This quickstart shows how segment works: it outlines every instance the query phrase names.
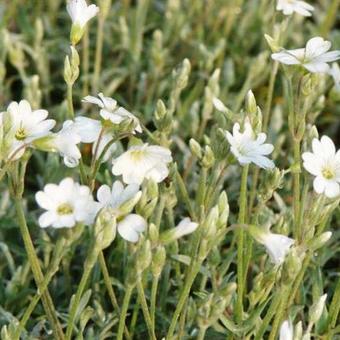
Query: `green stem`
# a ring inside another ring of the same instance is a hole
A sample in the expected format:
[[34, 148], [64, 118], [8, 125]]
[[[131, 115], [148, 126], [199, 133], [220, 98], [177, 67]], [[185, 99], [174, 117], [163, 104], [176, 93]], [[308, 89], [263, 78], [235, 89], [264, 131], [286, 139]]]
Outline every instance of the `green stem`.
[[[102, 273], [103, 274], [104, 282], [110, 298], [112, 306], [113, 306], [117, 314], [120, 315], [121, 312], [117, 300], [111, 281], [110, 277], [106, 263], [104, 255], [102, 251], [100, 251], [99, 256], [99, 262]], [[128, 330], [126, 326], [125, 326], [124, 330], [125, 336], [128, 340], [131, 338]]]
[[340, 0], [333, 0], [331, 4], [331, 5], [328, 6], [328, 10], [326, 15], [321, 25], [320, 32], [323, 37], [327, 38], [328, 35], [331, 29], [335, 22], [338, 11], [338, 7], [340, 6]]
[[142, 282], [141, 278], [139, 278], [137, 282], [137, 290], [142, 309], [145, 321], [147, 326], [150, 339], [155, 340], [156, 340], [156, 338], [149, 310], [148, 308], [146, 299]]
[[157, 293], [159, 281], [159, 275], [155, 275], [157, 276], [153, 276], [153, 278], [151, 290], [150, 310], [150, 311], [152, 326], [153, 330], [155, 330], [155, 317], [156, 305]]
[[207, 328], [208, 327], [200, 327], [199, 332], [197, 338], [197, 340], [204, 340]]
[[127, 314], [129, 304], [133, 290], [133, 286], [129, 285], [128, 284], [124, 297], [123, 304], [119, 320], [118, 330], [116, 339], [118, 340], [122, 340], [123, 338], [123, 333], [125, 325], [125, 322]]
[[294, 145], [293, 147], [294, 151], [294, 162], [293, 183], [293, 196], [294, 202], [293, 200], [294, 214], [295, 236], [298, 240], [300, 240], [302, 235], [301, 236], [300, 224], [299, 226], [300, 217], [299, 219], [300, 213], [300, 142], [296, 140], [293, 141]]
[[[21, 197], [14, 197], [14, 201], [21, 234], [23, 239], [26, 251], [32, 272], [37, 286], [40, 292], [44, 292], [43, 281], [44, 283], [44, 278], [39, 262], [38, 258], [35, 251], [33, 243], [31, 239], [27, 225], [25, 216], [22, 205], [22, 201]], [[47, 287], [46, 290], [42, 295], [42, 301], [48, 318], [50, 322], [56, 339], [64, 339], [64, 334], [62, 330], [61, 326], [58, 320], [54, 305], [51, 297], [49, 293]]]
[[[236, 308], [235, 312], [237, 321], [240, 322], [242, 321], [243, 311], [243, 304], [244, 282], [244, 260], [243, 256], [244, 252], [244, 232], [243, 228], [239, 228], [237, 232], [237, 280], [238, 278], [237, 286], [237, 295]], [[249, 165], [245, 165], [242, 171], [241, 185], [240, 194], [239, 205], [239, 209], [238, 224], [244, 224], [246, 219], [247, 195], [247, 179], [248, 175]]]
[[101, 69], [102, 55], [103, 44], [104, 34], [104, 26], [105, 18], [103, 15], [99, 15], [98, 19], [97, 36], [96, 45], [95, 60], [92, 89], [94, 93], [97, 93], [98, 91], [99, 78]]
[[281, 296], [280, 291], [279, 291], [274, 294], [274, 295], [273, 299], [269, 308], [261, 324], [259, 329], [256, 334], [254, 340], [261, 340], [270, 322], [274, 316], [276, 312], [281, 300]]
[[51, 263], [51, 266], [45, 276], [38, 293], [34, 297], [31, 301], [29, 305], [21, 319], [19, 324], [15, 331], [14, 338], [16, 340], [20, 340], [20, 335], [36, 306], [40, 299], [42, 295], [46, 290], [50, 281], [55, 273], [57, 272], [60, 262], [63, 257], [63, 250], [65, 246], [65, 238], [60, 238], [57, 242], [55, 249], [55, 254], [54, 258]]
[[74, 119], [74, 115], [73, 98], [73, 90], [72, 85], [67, 84], [67, 102], [68, 114], [68, 118], [73, 119]]
[[187, 277], [180, 295], [180, 297], [173, 315], [170, 326], [167, 333], [166, 340], [171, 340], [176, 327], [177, 321], [186, 302], [192, 286], [197, 274], [198, 274], [201, 263], [202, 262], [196, 262], [193, 266], [188, 276]]
[[66, 336], [66, 340], [71, 340], [75, 320], [77, 311], [81, 298], [86, 286], [89, 277], [91, 273], [93, 267], [96, 261], [97, 255], [96, 257], [94, 251], [91, 251], [89, 255], [84, 264], [84, 271], [75, 296], [72, 300], [71, 310], [70, 311], [67, 325]]
[[329, 312], [329, 323], [328, 327], [329, 337], [328, 339], [331, 339], [332, 332], [330, 331], [337, 325], [337, 321], [340, 309], [340, 279], [339, 277], [335, 290], [330, 307]]

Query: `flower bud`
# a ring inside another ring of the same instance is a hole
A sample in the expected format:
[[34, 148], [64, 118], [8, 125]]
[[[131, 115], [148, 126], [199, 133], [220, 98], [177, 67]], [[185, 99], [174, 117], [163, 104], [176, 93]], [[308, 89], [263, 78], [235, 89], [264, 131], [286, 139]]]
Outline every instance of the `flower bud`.
[[280, 48], [277, 41], [267, 34], [264, 35], [264, 36], [270, 48], [273, 53], [277, 52], [281, 49]]
[[143, 185], [141, 198], [136, 206], [136, 209], [137, 213], [147, 218], [151, 216], [153, 212], [157, 205], [159, 192], [158, 191], [158, 186], [156, 182], [151, 179], [148, 179], [144, 185]]
[[160, 235], [160, 239], [163, 244], [167, 244], [172, 242], [184, 236], [194, 232], [197, 228], [198, 228], [199, 224], [190, 220], [190, 218], [184, 218], [176, 227], [169, 230]]
[[99, 213], [96, 219], [94, 226], [95, 244], [95, 248], [99, 251], [104, 249], [108, 247], [113, 241], [116, 235], [116, 219], [114, 213], [111, 208], [103, 208]]
[[299, 321], [296, 325], [294, 329], [294, 338], [292, 339], [297, 340], [302, 340], [303, 329], [302, 325], [302, 321]]
[[137, 275], [140, 276], [149, 266], [151, 262], [152, 258], [151, 247], [151, 243], [149, 240], [145, 240], [142, 244], [138, 250], [136, 254], [136, 267]]
[[159, 239], [159, 231], [156, 225], [152, 223], [149, 225], [148, 232], [149, 238], [151, 242], [152, 245], [158, 244], [157, 243]]
[[328, 231], [329, 232], [325, 232], [311, 240], [308, 244], [308, 248], [313, 251], [314, 251], [324, 246], [331, 237], [332, 236], [332, 232]]
[[217, 223], [218, 228], [221, 228], [226, 226], [228, 220], [229, 214], [229, 207], [227, 194], [224, 190], [220, 195], [218, 200], [218, 204], [219, 216]]
[[215, 157], [213, 152], [210, 146], [206, 145], [208, 146], [205, 146], [203, 159], [202, 158], [202, 163], [203, 167], [207, 168], [208, 169], [212, 167], [214, 165], [215, 161]]
[[154, 277], [159, 277], [161, 273], [165, 263], [166, 259], [166, 252], [164, 247], [162, 246], [158, 246], [155, 251], [152, 257], [152, 262], [151, 267], [152, 273]]
[[72, 46], [71, 47], [71, 57], [67, 56], [65, 57], [64, 68], [64, 79], [67, 84], [67, 85], [72, 86], [77, 79], [79, 75], [79, 65], [80, 61], [79, 59], [79, 55], [76, 49]]
[[256, 114], [257, 110], [257, 105], [255, 97], [251, 89], [247, 93], [245, 100], [245, 106], [247, 114], [252, 115]]
[[314, 324], [319, 321], [320, 318], [322, 314], [325, 304], [327, 298], [327, 294], [324, 294], [312, 305], [309, 311], [309, 322], [310, 324]]
[[200, 145], [195, 139], [191, 138], [189, 142], [189, 144], [192, 154], [196, 156], [199, 159], [203, 158], [202, 157], [202, 149]]

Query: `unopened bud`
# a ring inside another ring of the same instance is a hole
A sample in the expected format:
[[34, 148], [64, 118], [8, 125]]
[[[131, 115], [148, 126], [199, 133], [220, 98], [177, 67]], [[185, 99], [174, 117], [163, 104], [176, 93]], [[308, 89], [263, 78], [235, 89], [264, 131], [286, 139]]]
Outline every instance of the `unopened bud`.
[[309, 311], [309, 323], [311, 324], [315, 324], [320, 318], [322, 314], [325, 304], [327, 298], [327, 294], [324, 294], [319, 298], [317, 302], [314, 303], [311, 307]]
[[280, 49], [279, 45], [278, 45], [277, 41], [270, 36], [266, 34], [264, 36], [270, 48], [273, 53], [278, 52]]
[[99, 213], [96, 220], [94, 227], [95, 240], [96, 244], [95, 246], [98, 250], [102, 250], [108, 247], [113, 241], [116, 235], [116, 219], [111, 209], [109, 208], [103, 208]]
[[311, 240], [308, 245], [308, 248], [313, 251], [314, 251], [324, 246], [331, 237], [332, 236], [332, 232], [328, 231], [329, 232], [325, 232]]
[[154, 277], [158, 277], [161, 273], [165, 263], [166, 257], [166, 252], [164, 247], [162, 246], [158, 246], [155, 251], [152, 257], [152, 262], [151, 267], [152, 273]]
[[195, 139], [191, 138], [189, 142], [189, 145], [191, 150], [193, 154], [194, 155], [199, 159], [203, 158], [202, 157], [202, 149], [200, 145]]
[[155, 224], [151, 223], [149, 226], [148, 230], [149, 238], [152, 244], [153, 245], [157, 243], [159, 238], [159, 233], [158, 229]]
[[136, 270], [138, 275], [141, 275], [149, 266], [151, 262], [152, 257], [151, 248], [151, 243], [149, 240], [145, 240], [139, 249], [136, 255]]
[[255, 97], [251, 89], [247, 93], [245, 100], [245, 104], [246, 112], [251, 115], [254, 114], [256, 114], [257, 110], [257, 105]]
[[210, 146], [206, 145], [208, 146], [205, 146], [204, 155], [202, 160], [202, 164], [204, 167], [209, 169], [210, 168], [214, 165], [215, 161], [215, 157], [213, 152]]

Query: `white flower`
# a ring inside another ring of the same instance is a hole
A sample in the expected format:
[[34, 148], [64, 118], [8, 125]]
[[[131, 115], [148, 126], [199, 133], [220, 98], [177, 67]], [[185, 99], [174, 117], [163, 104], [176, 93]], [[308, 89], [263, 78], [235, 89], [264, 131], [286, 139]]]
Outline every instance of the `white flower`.
[[[107, 131], [101, 132], [103, 127], [100, 121], [85, 117], [76, 117], [73, 127], [75, 131], [80, 137], [82, 143], [93, 143], [92, 152], [94, 154], [96, 150], [96, 159], [98, 159], [105, 147], [113, 139], [112, 135]], [[116, 150], [117, 146], [114, 142], [109, 148], [103, 158], [103, 162], [107, 161], [114, 151]], [[100, 136], [99, 146], [97, 146], [99, 138]]]
[[246, 120], [244, 126], [244, 132], [240, 134], [240, 125], [237, 123], [234, 124], [233, 129], [233, 135], [226, 130], [226, 136], [231, 146], [231, 151], [238, 160], [241, 165], [253, 163], [262, 168], [266, 169], [270, 169], [274, 168], [274, 164], [272, 160], [269, 159], [265, 156], [270, 154], [274, 149], [273, 145], [265, 143], [266, 137], [266, 133], [259, 133], [257, 137], [255, 136], [252, 128], [248, 120]]
[[282, 11], [284, 15], [290, 15], [294, 13], [295, 12], [304, 16], [311, 16], [311, 13], [314, 9], [314, 7], [307, 3], [303, 1], [297, 0], [278, 0], [276, 9], [279, 11]]
[[83, 29], [89, 20], [95, 16], [96, 16], [99, 11], [99, 7], [95, 6], [97, 5], [92, 4], [88, 6], [85, 0], [69, 0], [66, 7], [68, 13], [71, 18], [74, 25], [78, 25]]
[[101, 208], [110, 208], [114, 216], [117, 220], [117, 229], [119, 234], [126, 240], [134, 243], [138, 241], [140, 233], [146, 229], [146, 221], [141, 215], [130, 213], [136, 203], [137, 203], [141, 196], [141, 192], [138, 185], [132, 184], [129, 185], [124, 188], [123, 184], [119, 181], [114, 181], [111, 191], [108, 185], [103, 185], [98, 189], [97, 196]]
[[[55, 126], [55, 120], [50, 119], [46, 119], [48, 115], [48, 111], [41, 109], [32, 111], [31, 107], [28, 101], [22, 99], [19, 103], [15, 102], [10, 103], [7, 109], [11, 126], [8, 135], [11, 139], [11, 143], [9, 155], [9, 158], [17, 159], [21, 157], [25, 150], [25, 146], [40, 138], [44, 137], [50, 133], [50, 130]], [[17, 152], [18, 148], [21, 151]]]
[[332, 65], [330, 69], [329, 68], [329, 73], [332, 77], [334, 81], [335, 87], [338, 90], [336, 91], [340, 91], [340, 68], [338, 64], [336, 63], [332, 63]]
[[258, 236], [257, 240], [264, 245], [269, 256], [271, 260], [275, 265], [279, 265], [283, 263], [287, 254], [289, 251], [290, 247], [294, 244], [294, 240], [284, 235], [272, 233], [268, 231], [268, 232], [262, 234], [262, 235]]
[[105, 97], [102, 93], [98, 93], [98, 97], [90, 96], [86, 96], [83, 100], [83, 102], [91, 103], [97, 105], [101, 108], [100, 113], [101, 117], [105, 120], [109, 120], [114, 124], [119, 124], [126, 119], [130, 119], [134, 121], [135, 125], [134, 131], [142, 133], [142, 129], [138, 119], [131, 113], [124, 108], [117, 105], [117, 101], [109, 97]]
[[286, 320], [281, 324], [280, 331], [279, 340], [293, 340], [294, 333], [293, 328], [293, 326], [290, 320]]
[[177, 239], [181, 237], [189, 234], [195, 231], [199, 225], [198, 223], [194, 222], [192, 222], [190, 218], [184, 218], [173, 230], [175, 238]]
[[340, 193], [340, 150], [336, 152], [335, 146], [332, 140], [328, 136], [323, 136], [320, 141], [318, 139], [314, 138], [312, 142], [312, 148], [313, 152], [306, 152], [302, 154], [303, 165], [306, 170], [313, 175], [316, 176], [313, 183], [314, 190], [319, 194], [324, 193], [327, 197], [332, 198], [338, 196]]
[[74, 182], [72, 178], [65, 178], [58, 185], [54, 184], [47, 184], [42, 191], [37, 192], [35, 197], [39, 206], [47, 211], [42, 214], [39, 219], [39, 225], [43, 228], [50, 226], [56, 228], [71, 227], [75, 226], [77, 222], [88, 224], [92, 224], [98, 209], [98, 204], [93, 199], [89, 188], [78, 183]]
[[55, 134], [54, 138], [53, 143], [56, 149], [64, 159], [65, 165], [72, 168], [77, 166], [79, 163], [79, 159], [81, 158], [81, 154], [77, 146], [81, 142], [81, 138], [75, 131], [73, 127], [73, 122], [69, 120], [64, 122], [62, 129], [57, 133]]
[[340, 59], [340, 51], [334, 51], [328, 52], [331, 47], [331, 43], [329, 41], [325, 41], [322, 37], [314, 37], [308, 41], [305, 48], [301, 48], [292, 50], [284, 50], [280, 52], [272, 54], [272, 59], [279, 61], [281, 63], [288, 65], [301, 65], [309, 71], [313, 73], [325, 73], [329, 72], [329, 66], [327, 63]]
[[124, 182], [128, 184], [136, 183], [137, 184], [141, 184], [145, 178], [151, 178], [157, 183], [161, 182], [168, 176], [169, 172], [167, 164], [172, 161], [171, 151], [161, 146], [159, 146], [145, 144], [143, 145], [133, 146], [127, 151], [114, 160], [113, 161], [112, 173], [117, 176], [122, 175]]

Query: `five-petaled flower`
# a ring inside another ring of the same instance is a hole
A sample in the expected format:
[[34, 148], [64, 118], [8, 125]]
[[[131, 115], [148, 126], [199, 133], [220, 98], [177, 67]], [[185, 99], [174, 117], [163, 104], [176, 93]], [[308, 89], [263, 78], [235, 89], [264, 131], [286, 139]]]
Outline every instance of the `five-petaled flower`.
[[157, 183], [161, 182], [168, 176], [169, 172], [167, 164], [171, 162], [172, 158], [170, 150], [160, 146], [144, 144], [145, 145], [135, 145], [131, 147], [125, 152], [113, 161], [112, 173], [117, 176], [122, 175], [123, 181], [127, 184], [141, 184], [145, 178], [147, 179], [151, 178]]
[[7, 143], [9, 144], [8, 158], [12, 160], [19, 159], [24, 153], [26, 147], [31, 145], [33, 141], [47, 136], [56, 123], [54, 119], [46, 119], [48, 115], [48, 111], [41, 109], [32, 111], [32, 109], [28, 101], [22, 99], [19, 103], [15, 102], [11, 102], [8, 107], [6, 113], [2, 113], [0, 117], [3, 121], [6, 114], [10, 124], [10, 127], [6, 134]]
[[39, 218], [39, 225], [43, 228], [50, 226], [57, 228], [67, 228], [74, 227], [77, 223], [92, 224], [99, 208], [98, 203], [94, 201], [89, 188], [78, 183], [74, 182], [72, 178], [65, 178], [58, 185], [54, 184], [49, 184], [45, 185], [44, 190], [37, 192], [35, 197], [39, 206], [47, 211], [42, 214]]
[[328, 73], [330, 68], [330, 67], [327, 63], [340, 59], [340, 51], [328, 51], [331, 47], [331, 42], [325, 40], [321, 37], [314, 37], [308, 41], [305, 48], [301, 48], [292, 50], [283, 50], [279, 52], [272, 54], [272, 59], [276, 60], [283, 64], [290, 65], [301, 65], [310, 72], [315, 73]]
[[99, 7], [93, 4], [88, 6], [85, 0], [69, 0], [66, 7], [68, 13], [71, 18], [72, 22], [72, 27], [70, 36], [72, 44], [75, 45], [77, 44], [83, 35], [87, 22], [95, 16], [96, 16], [99, 11]]
[[247, 119], [244, 124], [244, 130], [241, 134], [239, 123], [235, 123], [233, 127], [233, 135], [226, 130], [226, 136], [231, 147], [231, 151], [237, 159], [241, 165], [253, 163], [262, 168], [266, 169], [270, 169], [274, 168], [274, 164], [272, 160], [268, 159], [266, 156], [270, 154], [274, 149], [273, 145], [268, 143], [264, 143], [267, 137], [265, 133], [260, 133], [256, 136], [249, 121]]
[[116, 220], [118, 233], [126, 240], [134, 243], [138, 241], [140, 233], [145, 230], [147, 224], [144, 218], [141, 215], [130, 213], [142, 195], [138, 185], [134, 184], [130, 184], [124, 188], [123, 184], [118, 180], [113, 183], [111, 191], [108, 185], [102, 185], [98, 190], [97, 197], [100, 207], [108, 209], [109, 211]]
[[324, 193], [326, 197], [333, 198], [340, 194], [340, 150], [336, 151], [333, 141], [328, 136], [323, 136], [320, 141], [316, 138], [313, 139], [312, 144], [312, 148], [313, 152], [306, 152], [302, 154], [303, 164], [304, 168], [315, 177], [313, 185], [315, 191], [320, 194]]
[[299, 0], [278, 0], [276, 9], [279, 11], [282, 11], [284, 15], [291, 15], [295, 12], [303, 16], [312, 16], [311, 12], [314, 11], [314, 7], [307, 3], [303, 1]]
[[86, 96], [83, 100], [83, 102], [91, 103], [97, 105], [101, 108], [100, 112], [100, 116], [105, 120], [109, 121], [113, 124], [119, 124], [128, 119], [132, 120], [134, 123], [134, 132], [142, 132], [142, 129], [139, 120], [131, 113], [124, 108], [117, 105], [117, 101], [109, 97], [105, 97], [102, 93], [98, 93], [98, 97], [90, 96]]

